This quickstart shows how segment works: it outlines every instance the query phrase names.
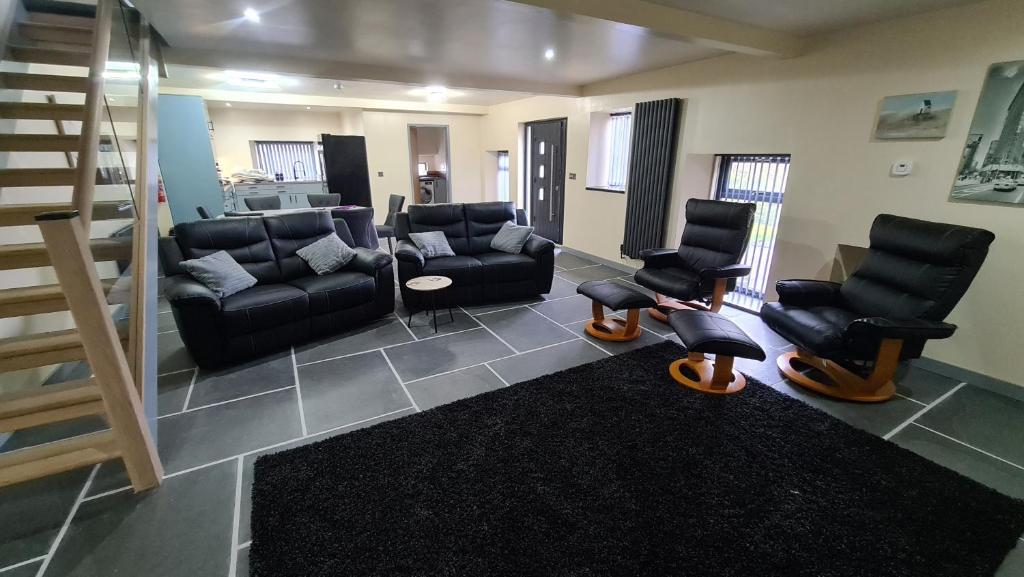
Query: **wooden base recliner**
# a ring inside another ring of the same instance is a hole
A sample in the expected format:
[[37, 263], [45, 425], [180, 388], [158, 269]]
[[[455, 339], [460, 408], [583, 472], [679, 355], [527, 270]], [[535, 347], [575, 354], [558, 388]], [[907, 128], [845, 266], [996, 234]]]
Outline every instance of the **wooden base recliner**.
[[[733, 369], [735, 357], [748, 358], [761, 361], [766, 358], [763, 349], [732, 321], [721, 315], [708, 311], [679, 311], [669, 316], [669, 323], [688, 351], [688, 357], [673, 362], [669, 368], [670, 375], [681, 385], [706, 393], [717, 394], [729, 394], [738, 392], [746, 386], [746, 380], [743, 374]], [[714, 361], [708, 360], [705, 354], [715, 354]]]

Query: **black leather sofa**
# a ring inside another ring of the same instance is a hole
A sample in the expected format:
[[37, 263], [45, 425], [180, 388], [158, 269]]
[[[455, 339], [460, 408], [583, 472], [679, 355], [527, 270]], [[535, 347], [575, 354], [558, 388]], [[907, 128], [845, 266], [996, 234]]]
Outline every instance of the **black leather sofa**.
[[[525, 213], [508, 201], [467, 204], [410, 205], [407, 212], [396, 214], [395, 234], [398, 241], [395, 253], [403, 303], [421, 309], [423, 303], [417, 301], [418, 294], [406, 288], [405, 282], [418, 276], [437, 274], [451, 278], [454, 282], [450, 292], [451, 304], [471, 304], [521, 299], [550, 292], [554, 271], [554, 242], [532, 234], [518, 256], [490, 249], [490, 244], [496, 232], [509, 220], [526, 225]], [[456, 256], [427, 259], [409, 238], [409, 232], [439, 231], [443, 231]]]
[[[176, 226], [176, 236], [160, 238], [160, 257], [165, 276], [163, 293], [168, 300], [183, 342], [200, 367], [213, 368], [261, 356], [310, 339], [336, 333], [394, 311], [394, 281], [391, 256], [365, 247], [356, 247], [344, 219], [333, 219], [327, 211], [313, 211], [274, 216], [201, 220]], [[185, 272], [178, 264], [183, 260], [202, 257], [224, 249], [259, 281], [255, 286], [222, 299]], [[336, 234], [356, 250], [357, 256], [341, 271], [318, 277], [295, 252], [329, 234]]]

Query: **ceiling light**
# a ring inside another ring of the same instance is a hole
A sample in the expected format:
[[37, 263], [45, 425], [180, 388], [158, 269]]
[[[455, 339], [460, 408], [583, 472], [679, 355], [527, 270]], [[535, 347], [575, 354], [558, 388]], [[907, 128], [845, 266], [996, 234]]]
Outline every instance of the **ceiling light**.
[[310, 106], [306, 106], [305, 109], [307, 110], [311, 110], [311, 107]]
[[229, 102], [226, 102], [225, 105], [226, 107], [230, 107], [233, 105]]
[[267, 90], [280, 90], [280, 84], [281, 78], [275, 74], [256, 72], [225, 70], [221, 75], [221, 79], [229, 85], [244, 88]]
[[244, 10], [243, 15], [245, 19], [251, 22], [258, 23], [260, 22], [260, 15], [258, 11], [250, 7]]
[[447, 96], [447, 89], [443, 86], [428, 86], [426, 89], [427, 99], [432, 102], [439, 102], [445, 100]]
[[553, 60], [555, 56], [555, 51], [553, 48], [549, 48], [545, 50], [544, 54], [544, 58], [547, 60]]
[[335, 90], [339, 90], [343, 89], [343, 85], [339, 82], [334, 82], [333, 87]]

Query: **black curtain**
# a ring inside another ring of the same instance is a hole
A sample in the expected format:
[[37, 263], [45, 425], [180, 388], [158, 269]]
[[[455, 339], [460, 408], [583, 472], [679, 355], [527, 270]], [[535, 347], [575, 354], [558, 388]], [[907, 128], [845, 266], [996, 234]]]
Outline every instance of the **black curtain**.
[[636, 104], [633, 115], [629, 173], [626, 190], [627, 198], [625, 229], [622, 252], [631, 258], [638, 258], [642, 250], [661, 247], [663, 238], [675, 159], [681, 107], [681, 100], [673, 98]]
[[330, 193], [341, 194], [341, 205], [356, 205], [366, 207], [372, 207], [365, 137], [359, 136], [341, 136], [322, 134], [321, 137], [323, 146], [325, 179]]

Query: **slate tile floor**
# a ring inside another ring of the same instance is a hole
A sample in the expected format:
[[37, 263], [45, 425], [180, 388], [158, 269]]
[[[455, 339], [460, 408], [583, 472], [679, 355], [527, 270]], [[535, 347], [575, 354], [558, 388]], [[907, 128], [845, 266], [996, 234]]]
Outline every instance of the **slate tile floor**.
[[[305, 444], [649, 344], [676, 338], [669, 328], [642, 315], [643, 336], [636, 343], [607, 343], [582, 335], [582, 322], [590, 317], [590, 301], [575, 294], [575, 282], [612, 278], [628, 284], [630, 277], [610, 267], [561, 252], [551, 293], [540, 299], [455, 309], [455, 321], [434, 335], [431, 327], [406, 328], [404, 308], [398, 303], [396, 314], [350, 332], [225, 371], [209, 372], [196, 369], [182, 347], [169, 313], [160, 314], [159, 449], [167, 474], [161, 489], [144, 495], [132, 495], [123, 468], [114, 462], [0, 490], [0, 577], [122, 575], [239, 577], [247, 575], [252, 467], [258, 455]], [[885, 404], [869, 406], [837, 402], [787, 385], [775, 369], [773, 357], [790, 346], [749, 313], [727, 307], [723, 312], [745, 327], [770, 353], [767, 362], [738, 361], [738, 368], [783, 392], [1007, 494], [1024, 498], [1024, 403], [915, 367], [908, 367], [899, 374], [899, 397]], [[1001, 567], [999, 577], [1024, 574], [1024, 540]], [[12, 438], [5, 448], [27, 446], [56, 433], [27, 431]]]

